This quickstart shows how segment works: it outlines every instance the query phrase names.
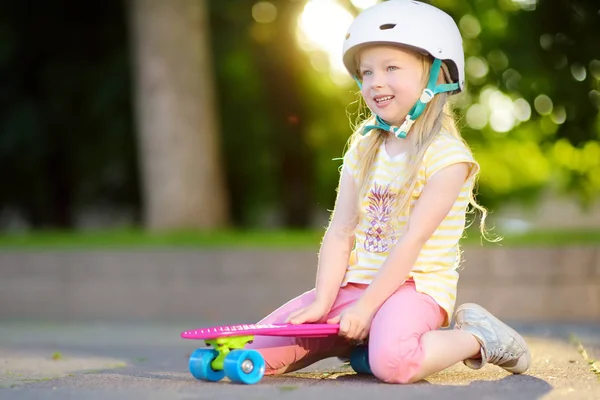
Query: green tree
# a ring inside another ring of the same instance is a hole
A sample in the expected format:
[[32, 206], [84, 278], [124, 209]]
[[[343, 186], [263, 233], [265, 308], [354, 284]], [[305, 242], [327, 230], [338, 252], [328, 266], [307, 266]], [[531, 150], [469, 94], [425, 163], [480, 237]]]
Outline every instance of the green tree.
[[137, 115], [143, 189], [143, 198], [146, 227], [155, 230], [193, 228], [211, 229], [225, 226], [228, 222], [228, 201], [223, 180], [219, 128], [216, 112], [212, 57], [209, 47], [210, 35], [206, 13], [206, 2], [202, 0], [182, 0], [174, 1], [152, 0], [135, 0], [130, 2], [133, 53], [135, 61], [136, 93], [135, 100]]
[[[449, 0], [432, 0], [433, 4], [448, 10], [457, 20], [464, 36], [467, 62], [468, 94], [459, 104], [465, 113], [480, 110], [488, 120], [473, 123], [476, 127], [465, 124], [464, 132], [478, 154], [483, 166], [481, 191], [488, 204], [507, 199], [527, 200], [536, 198], [538, 194], [549, 188], [576, 196], [585, 204], [597, 198], [600, 193], [600, 121], [599, 117], [600, 97], [600, 57], [595, 44], [600, 38], [600, 17], [597, 0], [542, 0], [538, 1], [484, 0], [457, 2]], [[511, 101], [514, 107], [513, 114], [517, 114], [516, 123], [508, 129], [501, 128], [507, 120], [515, 117], [498, 111], [498, 107], [509, 106]]]

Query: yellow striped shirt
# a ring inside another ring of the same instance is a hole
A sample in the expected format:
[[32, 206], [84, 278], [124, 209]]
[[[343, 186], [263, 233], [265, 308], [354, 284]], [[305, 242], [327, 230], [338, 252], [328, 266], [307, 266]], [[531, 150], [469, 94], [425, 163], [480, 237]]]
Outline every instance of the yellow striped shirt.
[[[422, 165], [419, 171], [419, 178], [411, 199], [411, 207], [418, 200], [427, 181], [437, 172], [444, 168], [456, 163], [467, 162], [470, 166], [470, 174], [451, 210], [424, 246], [408, 277], [413, 279], [417, 290], [431, 296], [446, 312], [448, 317], [443, 326], [448, 326], [455, 306], [458, 279], [459, 241], [464, 232], [469, 195], [474, 183], [474, 178], [479, 168], [466, 144], [442, 131], [426, 151]], [[391, 221], [391, 205], [405, 179], [406, 161], [403, 154], [393, 157], [388, 156], [383, 143], [372, 168], [371, 181], [369, 189], [360, 206], [361, 216], [355, 236], [355, 245], [351, 255], [342, 286], [350, 282], [368, 284], [373, 280], [394, 245], [401, 236], [407, 221], [407, 217], [400, 218], [396, 224]], [[359, 142], [346, 153], [343, 166], [355, 177], [358, 158], [362, 156]]]

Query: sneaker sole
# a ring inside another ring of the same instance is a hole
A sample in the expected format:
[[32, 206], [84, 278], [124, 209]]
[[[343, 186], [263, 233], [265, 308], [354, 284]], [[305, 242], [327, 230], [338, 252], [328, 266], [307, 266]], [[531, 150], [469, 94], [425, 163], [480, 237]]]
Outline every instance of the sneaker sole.
[[531, 364], [531, 355], [527, 344], [521, 335], [508, 325], [500, 320], [480, 305], [472, 303], [466, 303], [459, 306], [456, 310], [455, 314], [458, 314], [461, 310], [466, 309], [472, 309], [477, 310], [496, 322], [505, 326], [521, 346], [525, 350], [526, 362], [524, 366], [521, 365], [520, 358], [517, 365], [513, 367], [505, 368], [504, 369], [514, 374], [521, 374], [527, 371]]

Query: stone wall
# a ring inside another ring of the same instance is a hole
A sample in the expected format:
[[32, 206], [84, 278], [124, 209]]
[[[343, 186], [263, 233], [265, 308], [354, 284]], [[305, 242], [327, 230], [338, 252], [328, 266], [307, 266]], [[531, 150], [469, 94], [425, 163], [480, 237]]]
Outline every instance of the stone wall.
[[[316, 270], [316, 250], [289, 251], [283, 250], [246, 250], [224, 251], [178, 250], [142, 251], [46, 251], [34, 252], [0, 251], [0, 319], [13, 318], [67, 320], [104, 319], [157, 319], [247, 322], [257, 320], [284, 302], [312, 288]], [[569, 247], [565, 248], [465, 248], [465, 262], [460, 281], [458, 302], [474, 301], [488, 308], [502, 318], [513, 320], [539, 321], [600, 321], [600, 247]]]

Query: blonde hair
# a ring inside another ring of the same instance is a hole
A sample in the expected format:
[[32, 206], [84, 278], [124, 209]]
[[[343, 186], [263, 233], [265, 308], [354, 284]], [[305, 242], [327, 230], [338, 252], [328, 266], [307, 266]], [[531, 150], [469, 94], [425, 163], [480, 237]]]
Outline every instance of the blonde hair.
[[[430, 145], [434, 142], [442, 130], [446, 132], [464, 144], [470, 152], [469, 146], [462, 137], [457, 126], [451, 106], [447, 101], [449, 93], [440, 93], [435, 96], [425, 109], [423, 113], [415, 122], [406, 139], [411, 143], [406, 158], [407, 162], [406, 179], [402, 188], [396, 199], [390, 221], [397, 221], [400, 217], [410, 215], [411, 197], [419, 180], [419, 175], [425, 154]], [[362, 133], [365, 126], [375, 123], [374, 116], [364, 104], [362, 97], [359, 92], [359, 110], [357, 118], [359, 122], [354, 126], [354, 132], [348, 141], [347, 152], [356, 146], [358, 202], [357, 211], [361, 209], [359, 205], [367, 194], [370, 186], [369, 179], [372, 167], [377, 157], [379, 150], [391, 133], [378, 129], [373, 130], [364, 137]], [[484, 238], [488, 239], [485, 223], [488, 211], [475, 200], [475, 189], [469, 193], [470, 214], [476, 209], [481, 213], [480, 224], [480, 230]], [[415, 52], [415, 55], [421, 59], [424, 71], [421, 91], [426, 87], [432, 62], [431, 56]], [[451, 82], [448, 66], [442, 64], [442, 78], [445, 84]]]

